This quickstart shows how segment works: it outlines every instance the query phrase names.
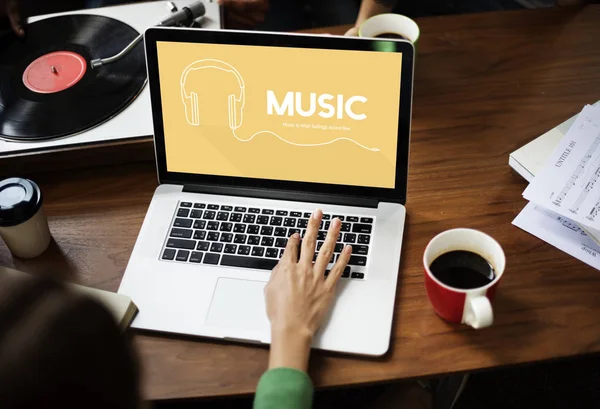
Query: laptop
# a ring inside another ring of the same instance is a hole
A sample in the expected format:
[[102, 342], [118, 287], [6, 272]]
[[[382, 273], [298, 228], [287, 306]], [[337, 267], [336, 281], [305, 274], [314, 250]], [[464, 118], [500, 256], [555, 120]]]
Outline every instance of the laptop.
[[322, 243], [331, 220], [337, 217], [343, 222], [332, 262], [347, 243], [353, 245], [353, 255], [339, 283], [333, 307], [312, 345], [316, 348], [354, 354], [379, 356], [389, 349], [404, 226], [412, 95], [414, 48], [409, 42], [400, 40], [151, 27], [145, 34], [145, 39], [159, 185], [154, 194], [118, 292], [130, 297], [140, 310], [132, 326], [139, 329], [261, 344], [270, 343], [270, 331], [262, 292], [292, 233], [304, 234], [311, 212], [320, 208], [324, 214], [317, 249]]

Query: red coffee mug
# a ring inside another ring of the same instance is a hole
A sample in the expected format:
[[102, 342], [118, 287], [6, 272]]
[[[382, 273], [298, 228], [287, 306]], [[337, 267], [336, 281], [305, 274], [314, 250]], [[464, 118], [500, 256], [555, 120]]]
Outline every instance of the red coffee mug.
[[[487, 327], [493, 324], [493, 310], [490, 300], [493, 300], [497, 287], [505, 268], [505, 255], [499, 243], [487, 234], [471, 229], [459, 228], [446, 231], [439, 234], [430, 241], [425, 250], [423, 260], [425, 271], [425, 283], [428, 296], [437, 314], [448, 321], [467, 324], [476, 329]], [[494, 269], [495, 277], [492, 282], [482, 287], [471, 289], [462, 289], [451, 287], [443, 283], [434, 276], [430, 270], [430, 266], [435, 259], [448, 252], [457, 250], [470, 251], [478, 254], [486, 259]]]

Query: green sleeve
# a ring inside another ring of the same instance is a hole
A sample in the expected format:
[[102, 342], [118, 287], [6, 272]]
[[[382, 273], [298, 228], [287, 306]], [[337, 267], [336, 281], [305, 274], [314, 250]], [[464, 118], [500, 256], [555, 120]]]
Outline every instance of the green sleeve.
[[310, 409], [312, 405], [313, 393], [313, 385], [308, 375], [302, 371], [290, 368], [276, 368], [270, 370], [263, 374], [258, 384], [253, 407], [255, 409]]

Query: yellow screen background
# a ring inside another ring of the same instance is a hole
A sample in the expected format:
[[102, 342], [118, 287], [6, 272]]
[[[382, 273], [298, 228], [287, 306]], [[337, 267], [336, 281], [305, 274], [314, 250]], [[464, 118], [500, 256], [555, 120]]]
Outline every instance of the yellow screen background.
[[[388, 188], [394, 188], [395, 183], [400, 83], [402, 54], [395, 53], [226, 45], [158, 42], [157, 46], [164, 127], [167, 170], [173, 172], [336, 184]], [[293, 143], [306, 144], [327, 142], [340, 137], [350, 138], [368, 147], [379, 148], [379, 152], [368, 151], [346, 140], [315, 147], [300, 147], [286, 143], [267, 133], [261, 133], [248, 142], [241, 142], [235, 138], [229, 125], [228, 96], [233, 93], [238, 99], [240, 92], [235, 74], [216, 69], [206, 69], [190, 72], [184, 89], [198, 93], [199, 126], [190, 125], [186, 119], [180, 84], [181, 74], [189, 64], [201, 59], [216, 59], [226, 62], [236, 68], [245, 81], [245, 102], [242, 126], [234, 132], [244, 141], [260, 130], [268, 130]], [[344, 119], [320, 117], [318, 103], [316, 113], [310, 117], [267, 114], [267, 89], [275, 91], [280, 105], [288, 91], [302, 92], [302, 107], [308, 110], [310, 93], [323, 94], [366, 97], [368, 102], [353, 104], [353, 112], [368, 115], [364, 120], [352, 120], [344, 113]]]

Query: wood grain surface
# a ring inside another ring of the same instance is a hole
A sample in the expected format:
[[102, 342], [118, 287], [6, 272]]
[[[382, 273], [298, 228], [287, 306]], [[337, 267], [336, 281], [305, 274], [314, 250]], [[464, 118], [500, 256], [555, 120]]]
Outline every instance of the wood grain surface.
[[[381, 359], [365, 359], [315, 351], [309, 372], [318, 388], [432, 376], [600, 352], [600, 272], [511, 225], [511, 221], [526, 204], [520, 195], [527, 184], [507, 165], [509, 153], [579, 111], [585, 104], [600, 100], [600, 5], [583, 8], [511, 12], [419, 19], [422, 34], [417, 57], [406, 230], [402, 253], [391, 351]], [[153, 162], [71, 171], [56, 172], [33, 175], [45, 193], [45, 206], [55, 241], [46, 255], [31, 261], [13, 260], [4, 246], [0, 250], [0, 264], [42, 274], [52, 274], [103, 289], [117, 289], [153, 192], [157, 184]], [[495, 325], [480, 332], [442, 321], [431, 309], [424, 289], [421, 257], [428, 240], [441, 231], [456, 227], [477, 228], [493, 236], [502, 244], [507, 256], [507, 267], [495, 305]], [[267, 364], [267, 348], [230, 344], [208, 340], [139, 333], [134, 337], [144, 368], [144, 394], [151, 399], [206, 397], [252, 393]], [[343, 33], [345, 26], [324, 30], [330, 33]]]

